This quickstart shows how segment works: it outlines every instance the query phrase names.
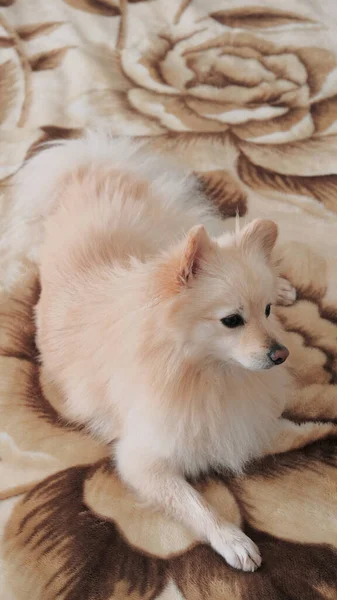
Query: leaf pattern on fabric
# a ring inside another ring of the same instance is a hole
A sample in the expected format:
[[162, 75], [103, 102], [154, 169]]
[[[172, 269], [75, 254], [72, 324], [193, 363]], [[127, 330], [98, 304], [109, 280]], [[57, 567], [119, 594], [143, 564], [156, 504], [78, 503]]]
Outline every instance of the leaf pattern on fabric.
[[111, 17], [120, 15], [119, 0], [62, 0], [67, 4], [73, 8], [87, 12], [104, 16]]
[[10, 112], [12, 107], [12, 103], [15, 99], [16, 71], [15, 66], [12, 61], [8, 60], [0, 65], [0, 95], [1, 99], [0, 108], [0, 123], [4, 121]]
[[38, 37], [42, 35], [47, 35], [57, 29], [65, 23], [61, 22], [51, 22], [49, 23], [37, 23], [33, 24], [25, 25], [18, 27], [16, 31], [20, 38], [25, 41], [29, 41]]
[[53, 50], [49, 52], [45, 52], [35, 55], [30, 58], [30, 64], [33, 71], [42, 71], [47, 70], [54, 69], [60, 66], [64, 58], [71, 46]]
[[229, 27], [249, 29], [261, 28], [261, 29], [279, 26], [298, 24], [306, 24], [315, 22], [312, 20], [294, 13], [280, 10], [266, 6], [243, 6], [243, 7], [230, 10], [223, 10], [210, 13], [211, 17], [220, 23]]
[[234, 178], [232, 174], [224, 170], [216, 170], [197, 174], [203, 190], [207, 197], [219, 210], [223, 217], [234, 217], [238, 214], [240, 216], [244, 216], [247, 209], [247, 195], [245, 191], [242, 187], [239, 181]]

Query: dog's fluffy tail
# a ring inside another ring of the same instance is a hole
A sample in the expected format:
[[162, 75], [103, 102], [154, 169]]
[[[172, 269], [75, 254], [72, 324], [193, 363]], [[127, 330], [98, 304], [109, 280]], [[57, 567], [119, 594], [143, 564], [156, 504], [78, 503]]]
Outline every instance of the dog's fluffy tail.
[[97, 131], [88, 131], [85, 136], [78, 139], [62, 140], [45, 145], [38, 154], [25, 163], [16, 176], [14, 187], [14, 204], [22, 218], [32, 219], [47, 216], [55, 205], [62, 189], [62, 182], [67, 174], [84, 165], [112, 164], [118, 168], [122, 161], [125, 166], [142, 144], [127, 138], [118, 138], [111, 136], [109, 132]]
[[141, 144], [126, 138], [114, 138], [108, 133], [100, 131], [87, 132], [85, 136], [79, 139], [69, 140], [62, 140], [45, 145], [40, 152], [26, 162], [16, 175], [12, 185], [9, 189], [9, 207], [3, 222], [3, 228], [0, 240], [0, 280], [5, 288], [9, 289], [19, 274], [25, 267], [26, 259], [33, 262], [38, 262], [39, 249], [43, 234], [43, 220], [51, 212], [57, 201], [62, 190], [62, 183], [66, 175], [82, 165], [99, 164], [118, 164], [123, 160], [124, 164], [137, 150]]
[[177, 209], [189, 212], [200, 222], [206, 223], [208, 219], [213, 218], [212, 211], [208, 208], [203, 195], [198, 188], [197, 181], [192, 173], [169, 157], [147, 151], [144, 142], [124, 137], [116, 137], [109, 131], [96, 130], [87, 132], [85, 136], [79, 139], [59, 141], [49, 144], [25, 164], [16, 175], [11, 196], [11, 202], [0, 241], [0, 279], [6, 277], [6, 270], [14, 274], [18, 268], [17, 263], [23, 264], [26, 258], [34, 262], [38, 262], [39, 249], [43, 235], [43, 221], [50, 213], [57, 202], [67, 178], [67, 174], [83, 166], [93, 166], [108, 165], [121, 170], [126, 168], [142, 178], [147, 178], [151, 183], [154, 191], [157, 196], [165, 199], [167, 205], [174, 204]]

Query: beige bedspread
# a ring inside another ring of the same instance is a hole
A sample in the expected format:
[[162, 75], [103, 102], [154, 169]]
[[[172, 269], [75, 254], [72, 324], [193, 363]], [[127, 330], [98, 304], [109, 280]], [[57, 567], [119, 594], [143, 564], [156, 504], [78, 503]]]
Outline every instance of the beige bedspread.
[[104, 121], [117, 133], [144, 137], [159, 150], [171, 151], [196, 170], [211, 201], [217, 203], [226, 219], [234, 216], [237, 210], [244, 219], [265, 215], [276, 220], [280, 227], [284, 273], [297, 288], [298, 300], [294, 306], [277, 310], [285, 327], [299, 389], [288, 412], [295, 420], [337, 420], [337, 6], [335, 0], [258, 0], [46, 0], [0, 0], [0, 188], [1, 194], [0, 295], [0, 600], [108, 600], [112, 599], [209, 600], [331, 600], [337, 597], [337, 440], [327, 439], [301, 450], [269, 458], [251, 467], [245, 478], [228, 480], [211, 477], [198, 485], [222, 514], [243, 526], [260, 547], [265, 564], [254, 575], [237, 572], [182, 527], [143, 507], [118, 479], [108, 458], [108, 449], [63, 421], [56, 394], [48, 382], [41, 381], [35, 346], [32, 313], [39, 291], [35, 265], [36, 223], [31, 223], [29, 211], [16, 208], [11, 196], [11, 178], [42, 141], [77, 135], [89, 124]]

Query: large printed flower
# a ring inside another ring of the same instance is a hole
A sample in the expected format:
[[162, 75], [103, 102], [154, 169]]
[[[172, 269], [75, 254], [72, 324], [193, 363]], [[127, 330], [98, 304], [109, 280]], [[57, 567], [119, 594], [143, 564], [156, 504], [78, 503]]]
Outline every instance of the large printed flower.
[[320, 47], [302, 47], [280, 46], [249, 33], [227, 32], [217, 35], [209, 28], [201, 29], [190, 35], [176, 40], [166, 35], [158, 36], [145, 51], [127, 49], [121, 53], [120, 66], [127, 81], [125, 92], [129, 109], [164, 132], [222, 134], [231, 132], [231, 136], [240, 152], [237, 172], [246, 184], [261, 191], [274, 189], [278, 191], [309, 195], [321, 200], [331, 209], [336, 210], [335, 192], [337, 136], [337, 62], [333, 53]]
[[[312, 90], [309, 86], [310, 58], [317, 60], [317, 56], [308, 50], [293, 52], [280, 49], [269, 43], [250, 35], [227, 33], [200, 43], [195, 42], [195, 36], [173, 43], [168, 39], [161, 37], [150, 53], [135, 60], [134, 53], [123, 54], [122, 64], [125, 72], [137, 86], [129, 92], [129, 100], [136, 109], [143, 113], [158, 119], [166, 129], [176, 131], [199, 131], [203, 132], [224, 131], [230, 127], [242, 138], [254, 138], [258, 141], [285, 141], [302, 138], [312, 134], [314, 129], [308, 106], [312, 92], [318, 92], [318, 81]], [[246, 122], [260, 123], [253, 131], [247, 131]], [[325, 51], [319, 50], [319, 54], [323, 53], [326, 63], [327, 57]], [[296, 132], [290, 132], [296, 125]]]

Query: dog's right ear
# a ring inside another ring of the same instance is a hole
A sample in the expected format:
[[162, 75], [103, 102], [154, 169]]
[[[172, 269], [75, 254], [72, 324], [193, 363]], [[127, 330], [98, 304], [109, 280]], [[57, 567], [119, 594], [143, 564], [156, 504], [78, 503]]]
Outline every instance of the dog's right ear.
[[205, 259], [208, 252], [211, 249], [212, 243], [203, 225], [199, 225], [192, 228], [185, 239], [176, 246], [165, 260], [160, 264], [160, 268], [156, 278], [160, 288], [159, 294], [166, 297], [171, 296], [179, 292], [192, 278], [197, 277], [202, 268], [202, 264]]
[[182, 284], [186, 284], [191, 277], [197, 275], [198, 271], [200, 270], [202, 261], [211, 246], [211, 241], [203, 225], [199, 225], [192, 228], [189, 232], [183, 248], [179, 268], [177, 275], [179, 280]]

